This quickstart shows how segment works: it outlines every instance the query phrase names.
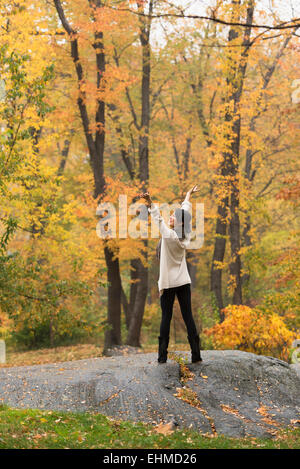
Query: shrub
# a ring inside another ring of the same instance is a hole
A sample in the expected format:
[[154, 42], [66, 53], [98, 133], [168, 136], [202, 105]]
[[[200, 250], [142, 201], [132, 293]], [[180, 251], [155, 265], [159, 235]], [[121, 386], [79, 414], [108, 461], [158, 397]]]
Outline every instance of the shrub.
[[225, 317], [223, 322], [205, 330], [205, 333], [212, 338], [215, 348], [228, 349], [237, 349], [258, 354], [269, 355], [283, 359], [288, 359], [288, 350], [294, 337], [294, 335], [286, 326], [282, 318], [274, 313], [266, 313], [244, 305], [229, 305], [224, 309]]

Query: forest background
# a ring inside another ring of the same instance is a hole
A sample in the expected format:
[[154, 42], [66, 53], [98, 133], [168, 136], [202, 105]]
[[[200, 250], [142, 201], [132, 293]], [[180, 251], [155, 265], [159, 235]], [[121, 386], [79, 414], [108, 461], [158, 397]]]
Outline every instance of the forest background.
[[[204, 243], [201, 249], [188, 251], [187, 257], [192, 283], [193, 311], [204, 348], [238, 349], [288, 359], [293, 339], [299, 337], [300, 311], [299, 199], [300, 195], [299, 153], [300, 53], [299, 41], [300, 21], [293, 4], [281, 1], [265, 3], [252, 0], [206, 1], [204, 11], [191, 13], [188, 2], [147, 1], [53, 0], [1, 1], [0, 58], [0, 195], [1, 199], [0, 288], [0, 333], [12, 349], [33, 349], [76, 343], [98, 343], [106, 353], [108, 348], [122, 343], [137, 347], [157, 342], [161, 314], [157, 284], [159, 266], [155, 256], [156, 238], [99, 238], [96, 231], [98, 220], [97, 207], [100, 202], [118, 203], [120, 194], [126, 195], [129, 203], [135, 203], [141, 190], [148, 190], [157, 203], [181, 203], [187, 190], [195, 184], [201, 189], [191, 203], [204, 203]], [[174, 308], [171, 339], [175, 344], [187, 341], [185, 328], [177, 302]], [[127, 221], [137, 218], [137, 213], [130, 213]]]

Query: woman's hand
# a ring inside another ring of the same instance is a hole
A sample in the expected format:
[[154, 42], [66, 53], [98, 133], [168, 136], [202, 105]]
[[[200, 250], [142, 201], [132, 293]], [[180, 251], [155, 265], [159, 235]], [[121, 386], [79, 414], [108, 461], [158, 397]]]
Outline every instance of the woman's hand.
[[143, 198], [144, 198], [149, 206], [151, 206], [152, 202], [151, 196], [150, 196], [149, 192], [145, 192], [147, 193], [140, 194], [136, 197]]
[[193, 188], [188, 191], [190, 194], [190, 195], [196, 192], [200, 191], [200, 189], [197, 189], [197, 185], [194, 185]]
[[189, 201], [190, 197], [193, 193], [197, 192], [201, 189], [197, 189], [197, 185], [194, 185], [192, 189], [191, 189], [187, 192], [185, 200], [188, 201]]

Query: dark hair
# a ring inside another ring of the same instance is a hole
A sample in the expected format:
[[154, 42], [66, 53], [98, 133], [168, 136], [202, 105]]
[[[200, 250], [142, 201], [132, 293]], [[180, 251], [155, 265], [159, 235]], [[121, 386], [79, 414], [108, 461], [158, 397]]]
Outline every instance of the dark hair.
[[190, 213], [186, 210], [178, 208], [175, 211], [175, 217], [180, 226], [175, 227], [174, 229], [177, 234], [179, 239], [185, 239], [186, 235], [191, 232], [191, 217]]
[[[181, 225], [174, 228], [174, 230], [177, 234], [179, 239], [181, 240], [185, 239], [186, 235], [187, 234], [191, 232], [191, 216], [189, 212], [183, 209], [177, 208], [175, 211], [175, 217], [178, 222], [182, 224]], [[156, 248], [156, 256], [158, 260], [160, 260], [161, 242], [161, 237]]]

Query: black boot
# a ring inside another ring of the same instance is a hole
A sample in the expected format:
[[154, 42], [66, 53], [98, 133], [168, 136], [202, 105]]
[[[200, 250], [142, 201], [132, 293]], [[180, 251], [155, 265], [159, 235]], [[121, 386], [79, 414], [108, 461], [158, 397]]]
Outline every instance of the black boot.
[[160, 336], [158, 337], [159, 341], [158, 362], [160, 363], [164, 363], [167, 361], [168, 347], [169, 341], [169, 337], [160, 337]]
[[191, 351], [192, 363], [196, 363], [197, 362], [202, 361], [202, 360], [200, 352], [200, 340], [199, 335], [197, 335], [192, 337], [188, 336], [188, 339], [191, 347]]

